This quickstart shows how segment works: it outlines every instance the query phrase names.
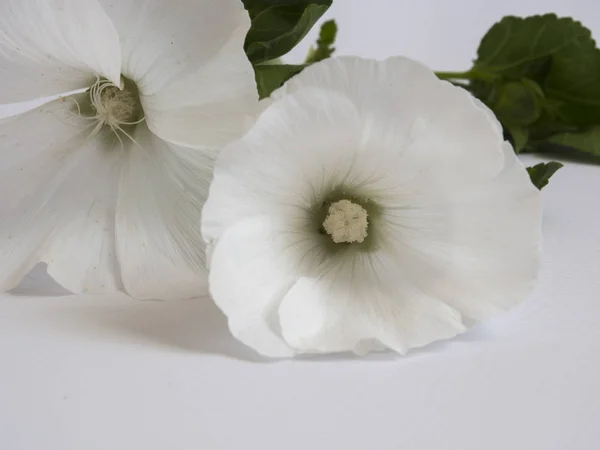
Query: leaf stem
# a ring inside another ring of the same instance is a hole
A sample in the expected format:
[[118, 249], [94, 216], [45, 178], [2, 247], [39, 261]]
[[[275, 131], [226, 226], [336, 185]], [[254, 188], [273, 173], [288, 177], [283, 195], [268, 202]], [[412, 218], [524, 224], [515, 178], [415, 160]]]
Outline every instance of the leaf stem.
[[467, 83], [459, 81], [453, 80], [449, 80], [450, 83], [458, 87], [460, 87], [466, 90], [470, 91], [471, 89], [471, 88]]
[[453, 72], [443, 71], [435, 72], [436, 76], [441, 79], [446, 80], [477, 80], [491, 82], [495, 81], [498, 77], [496, 75], [485, 73], [474, 70], [470, 70], [465, 72]]

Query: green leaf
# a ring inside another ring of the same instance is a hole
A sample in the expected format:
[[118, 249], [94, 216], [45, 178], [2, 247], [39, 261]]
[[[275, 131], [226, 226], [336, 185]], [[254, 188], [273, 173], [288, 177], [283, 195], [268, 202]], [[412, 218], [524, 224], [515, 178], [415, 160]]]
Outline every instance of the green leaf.
[[[473, 69], [474, 73], [500, 76], [505, 80], [519, 81], [526, 78], [537, 83], [552, 106], [553, 119], [566, 123], [577, 125], [588, 125], [598, 123], [600, 116], [600, 50], [598, 50], [589, 30], [580, 23], [570, 18], [559, 18], [553, 14], [520, 18], [510, 16], [504, 18], [490, 29], [483, 39], [478, 50], [478, 56]], [[479, 86], [479, 92], [486, 92]]]
[[266, 98], [275, 90], [284, 84], [289, 79], [301, 71], [307, 66], [304, 65], [258, 65], [254, 67], [257, 85], [260, 98]]
[[286, 54], [300, 42], [319, 19], [331, 5], [332, 0], [243, 0], [244, 4], [250, 15], [252, 23], [245, 42], [245, 49], [250, 61], [256, 64], [280, 57]]
[[496, 100], [492, 106], [492, 108], [496, 114], [502, 121], [506, 121], [516, 125], [531, 125], [539, 119], [542, 113], [542, 106], [540, 94], [536, 89], [532, 89], [529, 83], [515, 82], [508, 82], [500, 87]]
[[555, 144], [570, 147], [591, 155], [600, 156], [600, 125], [583, 131], [573, 132], [568, 132], [556, 134], [547, 139], [546, 141]]
[[541, 163], [531, 167], [528, 167], [527, 170], [530, 176], [532, 183], [540, 190], [548, 184], [549, 180], [559, 169], [563, 167], [563, 164], [553, 161], [546, 163]]
[[529, 132], [527, 128], [516, 124], [503, 124], [510, 134], [512, 139], [513, 147], [516, 153], [520, 153], [526, 146], [528, 142], [529, 138]]
[[480, 43], [474, 68], [484, 72], [503, 75], [511, 79], [517, 80], [525, 77], [536, 80], [547, 70], [551, 57], [561, 50], [580, 40], [586, 40], [590, 38], [590, 32], [578, 23], [568, 18], [558, 18], [554, 13], [541, 16], [533, 16], [525, 18], [510, 16], [505, 17], [488, 31]]
[[562, 51], [554, 58], [551, 70], [543, 86], [547, 96], [557, 102], [557, 116], [564, 122], [576, 125], [591, 125], [600, 123], [600, 51], [596, 47], [595, 41], [590, 37], [586, 39], [582, 39]]
[[317, 42], [317, 46], [311, 48], [305, 62], [307, 64], [312, 64], [328, 58], [334, 53], [335, 49], [333, 46], [337, 35], [337, 24], [333, 19], [324, 23], [321, 28], [319, 38]]

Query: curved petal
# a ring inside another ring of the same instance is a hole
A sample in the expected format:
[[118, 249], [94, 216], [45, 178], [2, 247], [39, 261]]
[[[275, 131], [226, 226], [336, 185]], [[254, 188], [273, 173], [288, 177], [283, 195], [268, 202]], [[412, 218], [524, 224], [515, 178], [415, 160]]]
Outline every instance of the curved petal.
[[374, 171], [381, 175], [360, 186], [363, 194], [383, 207], [378, 234], [387, 238], [382, 242], [403, 260], [400, 270], [411, 275], [411, 281], [432, 297], [440, 299], [472, 319], [480, 319], [507, 309], [523, 300], [533, 287], [540, 263], [541, 217], [541, 197], [509, 143], [503, 142], [496, 121], [489, 120], [486, 110], [466, 97], [460, 95], [452, 100], [456, 110], [452, 116], [435, 122], [421, 117], [414, 118], [408, 133], [404, 133], [394, 117], [377, 117], [376, 126], [366, 126], [363, 141], [368, 154], [379, 153], [379, 168]]
[[449, 185], [436, 187], [434, 183], [422, 188], [420, 196], [414, 198], [411, 205], [393, 207], [384, 212], [382, 234], [390, 237], [385, 243], [395, 251], [402, 260], [401, 266], [410, 279], [426, 293], [447, 303], [473, 319], [480, 319], [508, 309], [523, 300], [533, 287], [540, 264], [541, 218], [541, 197], [508, 142], [503, 145], [505, 164], [496, 177], [471, 183], [470, 189]]
[[111, 174], [114, 166], [113, 156], [104, 155], [108, 145], [99, 135], [89, 141], [90, 122], [74, 114], [72, 104], [60, 99], [31, 111], [0, 122], [0, 154], [3, 163], [0, 172], [0, 191], [7, 193], [0, 201], [0, 290], [5, 291], [17, 286], [25, 275], [40, 261], [47, 262], [50, 275], [66, 288], [74, 292], [101, 292], [114, 290], [116, 285], [114, 262], [109, 256], [114, 253], [110, 225]]
[[101, 0], [107, 12], [114, 20], [120, 33], [124, 56], [123, 74], [137, 83], [150, 129], [161, 138], [180, 145], [201, 147], [220, 146], [240, 136], [250, 116], [254, 114], [258, 99], [253, 69], [243, 50], [245, 36], [250, 26], [248, 14], [239, 0], [188, 0], [173, 2], [154, 0], [143, 2], [132, 0]]
[[[521, 301], [532, 288], [539, 266], [541, 207], [540, 195], [508, 143], [503, 142], [499, 123], [486, 108], [464, 91], [437, 80], [427, 68], [405, 58], [392, 58], [382, 63], [354, 58], [342, 58], [315, 66], [290, 81], [287, 91], [299, 94], [324, 85], [352, 100], [363, 117], [363, 151], [359, 156], [378, 154], [377, 158], [355, 164], [364, 172], [370, 167], [378, 175], [360, 184], [361, 194], [382, 206], [382, 228], [378, 234], [388, 237], [384, 243], [404, 259], [401, 270], [410, 273], [414, 282], [429, 295], [452, 305], [470, 318], [479, 319], [508, 308]], [[363, 85], [374, 86], [366, 96]], [[286, 94], [285, 87], [278, 95]]]
[[435, 96], [436, 92], [429, 92], [429, 89], [438, 89], [431, 81], [436, 81], [436, 85], [443, 84], [428, 67], [414, 60], [399, 55], [380, 61], [352, 56], [342, 56], [324, 60], [306, 68], [297, 76], [293, 77], [271, 95], [271, 101], [307, 88], [317, 88], [339, 93], [353, 99], [363, 111], [371, 110], [384, 111], [397, 114], [401, 111], [409, 112], [415, 108], [429, 111], [432, 102], [441, 103]]
[[208, 192], [213, 162], [213, 152], [179, 147], [160, 140], [143, 124], [138, 126], [134, 136], [136, 143], [127, 155], [121, 176], [116, 221], [117, 251], [125, 290], [134, 297], [146, 299], [172, 299], [198, 297], [207, 292], [204, 245], [200, 233], [201, 210]]
[[260, 116], [256, 124], [242, 139], [231, 144], [223, 149], [216, 165], [209, 198], [204, 210], [203, 235], [207, 241], [217, 239], [224, 229], [241, 219], [262, 214], [280, 215], [297, 214], [308, 209], [328, 191], [336, 187], [352, 169], [354, 161], [351, 151], [358, 146], [361, 139], [361, 126], [360, 117], [355, 107], [348, 99], [330, 92], [314, 89], [308, 89], [296, 95], [290, 95], [273, 105]]
[[244, 220], [228, 229], [215, 247], [211, 260], [210, 291], [216, 303], [228, 318], [229, 329], [237, 339], [264, 355], [272, 357], [280, 357], [293, 356], [296, 352], [284, 342], [279, 331], [277, 312], [279, 304], [291, 286], [296, 281], [295, 268], [307, 255], [314, 256], [314, 252], [302, 246], [290, 245], [290, 236], [284, 232], [285, 226], [278, 226], [266, 216]]
[[10, 0], [2, 2], [0, 13], [0, 103], [15, 103], [72, 91], [90, 86], [99, 75], [116, 83], [120, 84], [121, 52], [117, 33], [112, 23], [96, 0], [41, 0], [35, 1]]
[[94, 294], [118, 292], [122, 289], [116, 255], [115, 236], [115, 214], [119, 177], [124, 155], [123, 150], [110, 131], [97, 136], [77, 150], [79, 161], [70, 171], [50, 202], [46, 207], [54, 210], [63, 220], [57, 224], [50, 238], [42, 260], [47, 263], [47, 273], [65, 288], [75, 293], [90, 293]]
[[[340, 280], [334, 272], [318, 278], [302, 278], [292, 287], [282, 300], [279, 312], [282, 334], [286, 342], [299, 352], [314, 353], [324, 353], [350, 351], [365, 352], [377, 348], [372, 342], [378, 342], [402, 354], [413, 348], [418, 348], [439, 340], [451, 338], [467, 330], [462, 322], [460, 313], [441, 302], [424, 294], [411, 286], [399, 281], [394, 292], [387, 292], [372, 280], [370, 285], [352, 282], [345, 273]], [[362, 269], [353, 268], [357, 276]]]
[[[362, 247], [349, 246], [330, 251], [320, 260], [313, 260], [311, 268], [289, 268], [283, 273], [300, 278], [278, 302], [252, 296], [229, 300], [228, 317], [247, 313], [249, 300], [259, 308], [279, 306], [279, 333], [288, 346], [299, 352], [369, 351], [382, 345], [401, 352], [464, 332], [463, 318], [478, 319], [521, 302], [531, 288], [539, 266], [540, 196], [508, 143], [504, 142], [499, 124], [484, 107], [460, 89], [438, 80], [427, 67], [399, 57], [380, 63], [345, 57], [338, 61], [328, 61], [307, 69], [274, 95], [252, 129], [242, 139], [223, 149], [203, 217], [203, 233], [218, 253], [221, 241], [231, 229], [243, 225], [245, 218], [264, 216], [277, 223], [295, 220], [297, 234], [318, 243], [315, 222], [307, 219], [316, 198], [339, 193], [373, 203], [369, 211], [369, 241]], [[262, 260], [272, 259], [285, 268], [287, 247], [270, 246], [259, 226], [243, 236], [248, 242], [256, 238], [265, 245]], [[228, 270], [231, 284], [251, 277], [252, 268], [237, 267]], [[230, 258], [244, 258], [245, 246], [239, 241], [236, 252], [230, 247]], [[210, 269], [220, 271], [226, 258], [224, 249], [220, 259]], [[225, 288], [214, 295], [217, 302], [234, 291]], [[275, 289], [276, 281], [262, 281], [261, 289]], [[296, 248], [297, 240], [287, 240], [288, 248]]]

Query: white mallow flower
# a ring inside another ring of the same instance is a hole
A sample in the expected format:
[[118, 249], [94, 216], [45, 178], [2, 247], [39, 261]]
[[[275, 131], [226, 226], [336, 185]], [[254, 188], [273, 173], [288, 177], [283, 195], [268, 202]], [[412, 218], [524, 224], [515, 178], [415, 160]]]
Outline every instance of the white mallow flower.
[[247, 117], [258, 103], [253, 71], [243, 51], [243, 41], [251, 22], [240, 0], [6, 0], [0, 7], [0, 103], [6, 104], [76, 92], [14, 117], [0, 121], [0, 292], [14, 288], [37, 262], [46, 262], [49, 275], [72, 292], [103, 293], [121, 289], [138, 298], [180, 298], [201, 295], [206, 287], [204, 248], [199, 229], [201, 209], [208, 190], [215, 152], [243, 132]]
[[463, 332], [476, 321], [522, 302], [531, 289], [538, 270], [541, 227], [540, 197], [492, 114], [465, 91], [437, 79], [429, 69], [409, 59], [398, 57], [381, 62], [352, 58], [334, 59], [309, 67], [273, 95], [252, 129], [242, 138], [226, 147], [216, 163], [214, 180], [203, 212], [202, 233], [211, 247], [210, 291], [215, 301], [228, 317], [230, 330], [240, 340], [265, 355], [276, 357], [351, 350], [360, 353], [387, 347], [401, 353]]

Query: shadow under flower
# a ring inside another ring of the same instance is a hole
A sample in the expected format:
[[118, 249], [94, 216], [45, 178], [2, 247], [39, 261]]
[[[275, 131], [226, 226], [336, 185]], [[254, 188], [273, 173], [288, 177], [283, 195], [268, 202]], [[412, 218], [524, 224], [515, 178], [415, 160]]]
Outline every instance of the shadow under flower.
[[250, 362], [269, 362], [236, 340], [229, 332], [226, 318], [209, 298], [166, 302], [133, 300], [123, 295], [123, 304], [112, 303], [107, 305], [97, 304], [63, 309], [60, 313], [59, 322], [81, 333], [92, 331], [97, 337], [99, 333], [110, 338], [123, 338], [141, 343], [145, 346], [149, 344], [168, 348], [177, 351], [184, 351], [192, 353], [217, 355]]
[[236, 340], [229, 332], [226, 318], [209, 298], [202, 298], [180, 301], [145, 301], [132, 299], [123, 294], [105, 295], [87, 295], [75, 296], [60, 286], [48, 275], [44, 264], [40, 264], [27, 276], [19, 286], [10, 292], [13, 296], [41, 297], [47, 300], [44, 316], [44, 323], [60, 329], [61, 333], [75, 334], [77, 338], [105, 341], [116, 341], [130, 343], [136, 345], [166, 347], [174, 351], [183, 351], [199, 354], [212, 354], [245, 361], [258, 362], [270, 361], [262, 357]]
[[52, 279], [47, 273], [46, 268], [46, 264], [38, 263], [32, 270], [21, 282], [17, 287], [10, 291], [11, 295], [20, 296], [54, 297], [59, 296], [72, 295], [72, 293], [61, 286]]
[[[42, 264], [34, 270], [12, 294], [18, 296], [58, 297], [67, 295], [71, 300], [57, 308], [50, 309], [44, 320], [60, 328], [61, 332], [73, 333], [80, 337], [97, 340], [118, 340], [145, 346], [167, 347], [171, 350], [222, 356], [243, 361], [263, 363], [283, 361], [279, 359], [269, 359], [260, 355], [235, 339], [229, 332], [226, 317], [209, 298], [167, 302], [134, 300], [123, 294], [106, 296], [86, 296], [76, 297], [58, 285], [47, 275]], [[363, 357], [357, 356], [351, 352], [317, 355], [299, 355], [295, 360], [306, 362], [367, 361], [411, 361], [467, 345], [494, 340], [494, 332], [484, 323], [479, 323], [464, 334], [447, 341], [437, 342], [423, 348], [411, 350], [405, 357], [390, 351], [373, 352]]]

